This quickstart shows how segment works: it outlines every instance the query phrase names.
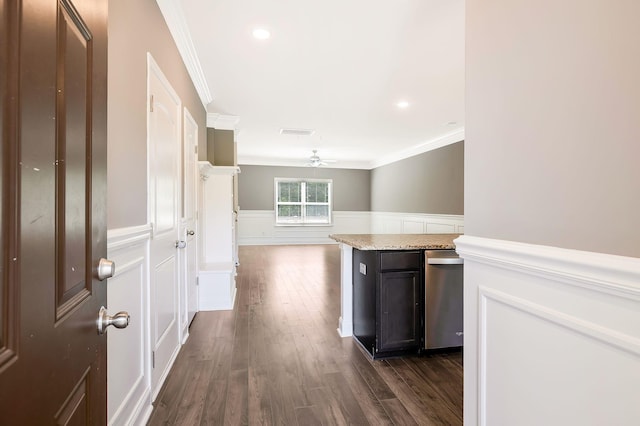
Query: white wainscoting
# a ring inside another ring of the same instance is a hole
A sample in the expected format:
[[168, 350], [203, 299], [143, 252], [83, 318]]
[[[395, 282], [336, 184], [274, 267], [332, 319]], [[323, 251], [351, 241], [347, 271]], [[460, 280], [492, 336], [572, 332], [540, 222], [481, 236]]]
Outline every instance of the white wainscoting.
[[405, 213], [400, 213], [337, 211], [333, 211], [333, 224], [329, 226], [275, 226], [275, 212], [271, 210], [240, 210], [238, 217], [238, 245], [269, 245], [292, 244], [336, 244], [327, 236], [331, 234], [395, 233], [464, 233], [464, 216]]
[[425, 214], [407, 213], [375, 212], [371, 212], [371, 233], [380, 234], [417, 234], [464, 233], [464, 215], [458, 215]]
[[591, 425], [636, 425], [640, 416], [640, 295], [640, 259], [466, 236], [456, 239], [457, 252], [465, 259], [464, 354], [464, 425], [564, 425], [568, 424]]
[[331, 234], [348, 233], [370, 233], [370, 212], [333, 211], [333, 224], [329, 226], [275, 226], [275, 212], [271, 210], [240, 210], [238, 217], [238, 245], [274, 245], [297, 244], [337, 244], [327, 236]]
[[108, 418], [108, 425], [145, 425], [152, 411], [151, 390], [151, 375], [149, 337], [149, 247], [151, 227], [143, 226], [108, 231], [108, 258], [116, 263], [115, 276], [107, 280], [108, 310], [111, 315], [118, 311], [127, 311], [130, 315], [130, 322], [128, 327], [124, 329], [109, 328], [107, 334], [108, 350], [107, 354]]

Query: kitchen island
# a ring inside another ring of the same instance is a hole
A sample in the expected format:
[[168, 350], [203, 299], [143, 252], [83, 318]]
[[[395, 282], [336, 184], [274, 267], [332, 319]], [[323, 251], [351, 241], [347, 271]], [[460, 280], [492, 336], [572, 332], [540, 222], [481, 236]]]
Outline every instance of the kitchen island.
[[343, 337], [353, 336], [353, 249], [369, 251], [392, 250], [438, 250], [455, 249], [454, 240], [461, 234], [332, 234], [330, 238], [340, 243], [341, 253], [341, 315], [338, 322], [338, 333]]

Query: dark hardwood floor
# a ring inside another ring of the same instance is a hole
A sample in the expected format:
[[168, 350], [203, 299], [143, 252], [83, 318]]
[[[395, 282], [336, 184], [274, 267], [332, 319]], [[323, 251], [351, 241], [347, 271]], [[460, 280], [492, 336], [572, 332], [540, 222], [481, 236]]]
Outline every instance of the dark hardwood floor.
[[340, 253], [337, 245], [321, 246], [244, 246], [240, 248], [240, 265], [237, 280], [236, 308], [232, 311], [199, 312], [190, 327], [190, 334], [156, 400], [149, 424], [210, 425], [269, 425], [331, 425], [335, 424], [382, 425], [462, 425], [462, 354], [458, 352], [425, 356], [372, 361], [368, 359], [351, 338], [340, 338], [336, 331], [340, 308]]

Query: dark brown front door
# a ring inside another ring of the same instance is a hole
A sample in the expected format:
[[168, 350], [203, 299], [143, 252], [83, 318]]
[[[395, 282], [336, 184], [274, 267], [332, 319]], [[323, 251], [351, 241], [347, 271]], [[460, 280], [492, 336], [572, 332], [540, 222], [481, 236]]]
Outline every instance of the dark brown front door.
[[2, 147], [0, 158], [1, 217], [0, 232], [0, 425], [106, 424], [106, 336], [97, 334], [96, 321], [100, 307], [106, 304], [106, 282], [97, 281], [96, 267], [100, 258], [106, 256], [106, 120], [107, 0], [0, 0], [0, 87]]

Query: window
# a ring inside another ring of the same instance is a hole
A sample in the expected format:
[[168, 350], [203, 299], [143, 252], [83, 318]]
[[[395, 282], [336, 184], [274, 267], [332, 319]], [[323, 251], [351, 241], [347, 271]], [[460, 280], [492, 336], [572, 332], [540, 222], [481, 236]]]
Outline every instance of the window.
[[331, 224], [331, 200], [332, 180], [308, 179], [297, 179], [275, 178], [275, 195], [276, 224], [281, 225], [310, 225]]

